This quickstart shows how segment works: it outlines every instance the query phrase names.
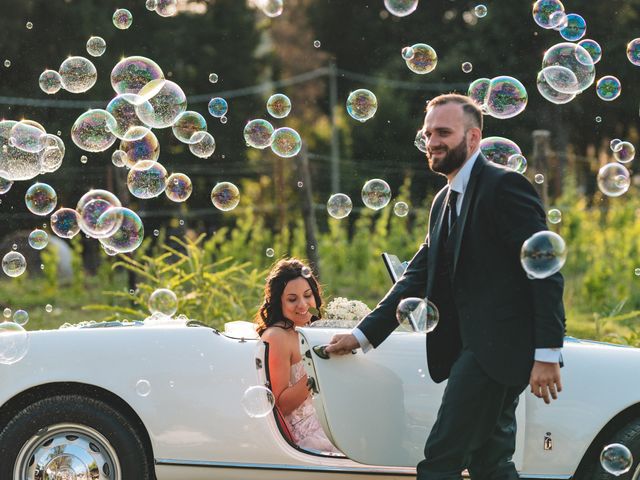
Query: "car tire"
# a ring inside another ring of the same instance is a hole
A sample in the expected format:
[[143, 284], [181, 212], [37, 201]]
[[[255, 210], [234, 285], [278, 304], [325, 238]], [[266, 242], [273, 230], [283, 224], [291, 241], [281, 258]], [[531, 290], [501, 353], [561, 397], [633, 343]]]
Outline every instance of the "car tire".
[[53, 396], [36, 401], [16, 414], [0, 433], [0, 479], [34, 479], [48, 469], [49, 478], [90, 478], [116, 480], [151, 480], [155, 478], [151, 461], [147, 454], [140, 434], [126, 416], [105, 402], [80, 395], [73, 394]]
[[600, 463], [600, 455], [604, 446], [614, 443], [619, 443], [625, 445], [631, 451], [634, 460], [631, 469], [626, 473], [616, 477], [616, 480], [630, 480], [640, 464], [640, 418], [636, 418], [628, 423], [613, 434], [606, 437], [605, 441], [595, 445], [595, 448], [588, 453], [589, 457], [584, 459], [584, 463], [579, 469], [574, 478], [577, 480], [611, 480], [612, 475], [604, 470]]

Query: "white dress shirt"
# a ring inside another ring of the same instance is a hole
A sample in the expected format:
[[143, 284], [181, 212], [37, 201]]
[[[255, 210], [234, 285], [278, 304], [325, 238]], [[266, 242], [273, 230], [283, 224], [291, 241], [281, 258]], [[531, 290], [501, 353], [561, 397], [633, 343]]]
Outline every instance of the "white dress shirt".
[[[464, 196], [470, 177], [473, 167], [480, 153], [480, 149], [477, 149], [463, 165], [449, 184], [449, 189], [458, 193], [458, 197], [456, 203], [456, 211], [459, 217]], [[536, 348], [534, 357], [536, 361], [548, 362], [553, 363], [558, 363], [561, 357], [561, 348]], [[373, 347], [363, 332], [356, 327], [351, 331], [359, 343], [364, 353], [368, 351]]]

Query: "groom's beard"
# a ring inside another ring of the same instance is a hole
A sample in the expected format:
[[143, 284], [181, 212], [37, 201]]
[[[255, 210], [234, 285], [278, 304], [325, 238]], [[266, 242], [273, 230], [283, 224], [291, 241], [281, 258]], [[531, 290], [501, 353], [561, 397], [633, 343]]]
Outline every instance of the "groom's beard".
[[[468, 151], [465, 137], [458, 145], [452, 149], [445, 146], [434, 149], [428, 150], [427, 156], [430, 168], [435, 172], [447, 175], [459, 169], [467, 159]], [[438, 159], [434, 158], [430, 153], [434, 151], [441, 151], [446, 150], [446, 154], [442, 157]]]

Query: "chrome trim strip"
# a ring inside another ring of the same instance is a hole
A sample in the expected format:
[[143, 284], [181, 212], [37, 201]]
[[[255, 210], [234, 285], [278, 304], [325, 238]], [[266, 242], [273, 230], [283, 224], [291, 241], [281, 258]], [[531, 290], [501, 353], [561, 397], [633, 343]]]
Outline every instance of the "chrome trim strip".
[[529, 479], [552, 480], [567, 480], [573, 477], [573, 475], [556, 475], [534, 474], [524, 474], [520, 473], [518, 478], [525, 479]]
[[222, 462], [171, 459], [155, 458], [155, 465], [172, 466], [203, 467], [208, 468], [226, 468], [247, 469], [270, 470], [300, 471], [313, 472], [323, 472], [340, 473], [378, 475], [405, 475], [409, 477], [415, 477], [415, 468], [391, 467], [378, 468], [374, 467], [347, 467], [325, 466], [288, 465], [284, 464], [268, 464], [246, 463]]

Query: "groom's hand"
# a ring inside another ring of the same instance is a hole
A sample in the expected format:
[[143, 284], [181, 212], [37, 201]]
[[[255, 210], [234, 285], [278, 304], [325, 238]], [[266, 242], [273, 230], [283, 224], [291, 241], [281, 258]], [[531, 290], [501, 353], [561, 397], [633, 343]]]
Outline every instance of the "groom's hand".
[[560, 376], [560, 368], [559, 363], [552, 363], [548, 362], [534, 361], [534, 365], [532, 369], [529, 383], [531, 388], [531, 392], [538, 398], [542, 398], [546, 404], [551, 404], [551, 399], [555, 400], [558, 398], [556, 394], [562, 391], [562, 386]]
[[329, 344], [325, 350], [328, 353], [342, 355], [351, 353], [354, 349], [360, 348], [360, 344], [356, 338], [353, 334], [335, 334], [332, 338]]

